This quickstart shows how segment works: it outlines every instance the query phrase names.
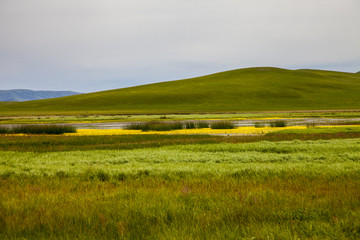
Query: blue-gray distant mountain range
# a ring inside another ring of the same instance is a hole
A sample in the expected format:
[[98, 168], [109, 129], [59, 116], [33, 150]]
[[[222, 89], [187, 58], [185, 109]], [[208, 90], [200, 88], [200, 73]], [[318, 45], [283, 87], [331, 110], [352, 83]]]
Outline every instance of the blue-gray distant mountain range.
[[73, 95], [80, 94], [79, 92], [67, 91], [37, 91], [25, 89], [14, 89], [12, 90], [0, 90], [0, 101], [24, 101], [35, 100], [53, 98], [68, 96]]

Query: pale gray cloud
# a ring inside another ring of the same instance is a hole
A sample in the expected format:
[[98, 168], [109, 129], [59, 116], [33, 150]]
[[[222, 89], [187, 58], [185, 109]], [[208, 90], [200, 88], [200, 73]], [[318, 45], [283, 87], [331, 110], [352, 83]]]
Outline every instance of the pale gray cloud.
[[274, 66], [294, 69], [299, 68], [318, 68], [353, 72], [360, 70], [360, 1], [355, 0], [172, 0], [21, 0], [0, 0], [0, 89], [19, 88], [42, 89], [58, 89], [82, 91], [94, 91], [135, 85], [159, 81], [179, 79], [237, 68], [256, 66]]

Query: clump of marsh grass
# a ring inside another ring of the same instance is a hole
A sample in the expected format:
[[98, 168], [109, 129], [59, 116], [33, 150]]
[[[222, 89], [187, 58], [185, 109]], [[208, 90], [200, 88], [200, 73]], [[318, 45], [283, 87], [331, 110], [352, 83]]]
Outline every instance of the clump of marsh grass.
[[[132, 130], [153, 131], [168, 131], [182, 129], [190, 129], [209, 128], [209, 123], [205, 121], [201, 121], [193, 122], [195, 121], [183, 122], [170, 122], [154, 121], [150, 121], [152, 122], [138, 123], [133, 123], [127, 126], [125, 129]], [[220, 121], [210, 124], [210, 128], [215, 129], [232, 129], [236, 127], [232, 122], [228, 121]]]
[[180, 122], [174, 122], [170, 123], [153, 121], [152, 122], [138, 123], [131, 124], [126, 127], [126, 129], [131, 130], [153, 131], [169, 131], [173, 130], [182, 129], [183, 128], [183, 124]]
[[199, 128], [208, 128], [209, 127], [209, 123], [205, 121], [199, 121], [196, 123], [196, 127]]
[[210, 125], [211, 130], [212, 129], [234, 129], [235, 127], [235, 125], [230, 121], [220, 121], [212, 123]]
[[255, 122], [254, 125], [255, 128], [261, 128], [265, 127], [265, 124], [262, 122]]
[[170, 122], [154, 121], [150, 121], [152, 122], [147, 122], [133, 123], [125, 127], [125, 129], [131, 130], [152, 131], [168, 131], [182, 129], [189, 129], [204, 128], [208, 128], [209, 126], [208, 122], [203, 121], [193, 122], [195, 121], [183, 122]]
[[0, 133], [5, 134], [17, 134], [21, 133], [28, 134], [54, 134], [56, 135], [66, 133], [74, 133], [76, 132], [76, 128], [72, 126], [66, 125], [19, 125], [21, 126], [9, 127], [10, 128], [5, 127], [1, 127], [0, 129]]
[[306, 127], [309, 128], [315, 127], [316, 125], [316, 123], [314, 122], [308, 122], [310, 123], [306, 123]]
[[0, 127], [0, 134], [5, 134], [9, 133], [9, 129], [5, 127]]
[[187, 129], [193, 129], [197, 128], [196, 124], [194, 123], [196, 122], [187, 122], [184, 124], [184, 128]]
[[275, 128], [280, 127], [286, 127], [287, 123], [286, 125], [286, 121], [280, 120], [276, 120], [278, 121], [271, 121], [270, 124], [271, 127], [277, 127]]
[[209, 124], [205, 121], [198, 121], [196, 122], [185, 122], [184, 127], [186, 129], [193, 129], [208, 128], [209, 126]]

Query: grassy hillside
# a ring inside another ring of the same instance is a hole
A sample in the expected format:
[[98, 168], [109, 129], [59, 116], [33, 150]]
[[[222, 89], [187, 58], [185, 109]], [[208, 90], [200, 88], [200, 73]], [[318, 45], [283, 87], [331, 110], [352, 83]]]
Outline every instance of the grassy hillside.
[[218, 73], [201, 77], [183, 80], [165, 82], [134, 87], [91, 93], [59, 98], [15, 103], [0, 103], [0, 114], [41, 113], [130, 113], [146, 113], [203, 112], [230, 112], [253, 111], [296, 110], [349, 109], [360, 109], [360, 74], [317, 70], [289, 70], [274, 68], [248, 68]]

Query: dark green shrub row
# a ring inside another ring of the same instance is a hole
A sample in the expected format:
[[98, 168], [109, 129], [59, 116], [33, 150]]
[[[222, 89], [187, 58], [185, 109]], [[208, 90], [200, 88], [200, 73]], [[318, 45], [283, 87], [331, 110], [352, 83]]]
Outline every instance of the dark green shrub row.
[[70, 133], [74, 133], [76, 132], [76, 128], [72, 126], [66, 125], [20, 125], [22, 126], [8, 127], [0, 127], [0, 133], [3, 134], [17, 134], [21, 133], [28, 134], [57, 134]]

